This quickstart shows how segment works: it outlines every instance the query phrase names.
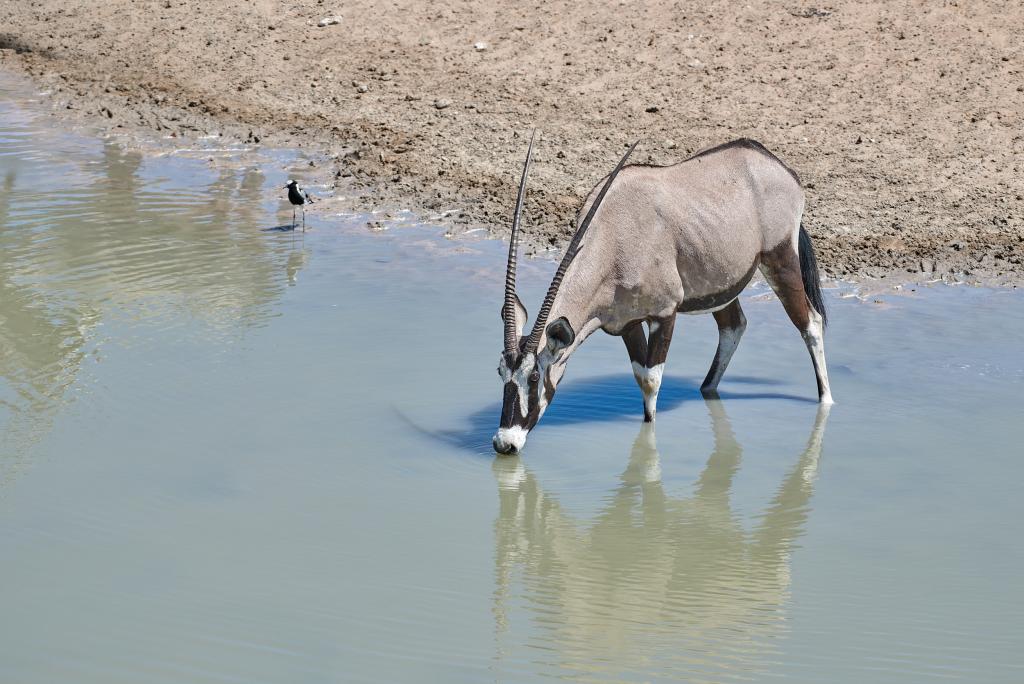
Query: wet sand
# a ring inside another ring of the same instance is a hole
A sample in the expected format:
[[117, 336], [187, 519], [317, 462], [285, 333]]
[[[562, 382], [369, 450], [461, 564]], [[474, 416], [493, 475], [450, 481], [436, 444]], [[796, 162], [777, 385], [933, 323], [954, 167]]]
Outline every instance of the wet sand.
[[[595, 2], [553, 2], [513, 8], [491, 0], [437, 5], [404, 0], [386, 5], [358, 0], [337, 7], [309, 0], [290, 3], [177, 0], [93, 4], [80, 0], [42, 0], [31, 6], [0, 0], [0, 68], [27, 72], [46, 93], [55, 114], [130, 135], [192, 137], [215, 135], [253, 145], [295, 146], [318, 155], [303, 181], [343, 196], [350, 208], [402, 207], [450, 224], [454, 233], [475, 228], [506, 232], [527, 133], [535, 125], [543, 130], [527, 206], [526, 230], [532, 250], [561, 245], [567, 224], [588, 188], [612, 166], [627, 142], [641, 138], [635, 161], [670, 164], [701, 148], [745, 135], [761, 141], [801, 173], [808, 195], [807, 223], [827, 274], [838, 277], [955, 278], [987, 283], [1018, 283], [1024, 274], [1024, 193], [1020, 184], [1024, 115], [1022, 51], [1012, 32], [1024, 22], [1024, 9], [1018, 3], [834, 2], [825, 10], [798, 3], [745, 6], [714, 0], [694, 9], [664, 0], [610, 6]], [[317, 26], [327, 16], [340, 16], [338, 24]]]

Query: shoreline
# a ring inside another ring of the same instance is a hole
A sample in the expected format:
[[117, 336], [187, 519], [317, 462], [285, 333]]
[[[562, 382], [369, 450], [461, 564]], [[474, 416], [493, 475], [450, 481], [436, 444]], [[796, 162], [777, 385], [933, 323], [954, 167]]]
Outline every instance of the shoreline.
[[[349, 36], [311, 21], [320, 9], [303, 2], [297, 17], [268, 16], [262, 27], [242, 26], [229, 45], [207, 52], [193, 46], [196, 28], [185, 23], [175, 39], [183, 45], [181, 60], [154, 73], [140, 68], [156, 60], [157, 46], [143, 47], [136, 34], [114, 42], [102, 31], [76, 43], [49, 44], [82, 31], [67, 23], [80, 18], [84, 4], [75, 0], [62, 12], [54, 1], [35, 11], [57, 31], [51, 40], [18, 32], [19, 19], [0, 38], [0, 68], [26, 76], [57, 118], [148, 145], [146, 138], [197, 139], [213, 135], [243, 145], [299, 149], [316, 159], [301, 180], [338, 196], [328, 206], [382, 213], [379, 228], [404, 210], [444, 226], [453, 237], [482, 228], [498, 237], [506, 235], [527, 133], [535, 122], [542, 131], [524, 213], [524, 252], [543, 256], [562, 247], [570, 234], [566, 225], [592, 184], [612, 166], [629, 134], [643, 139], [634, 159], [639, 163], [671, 163], [707, 146], [745, 135], [759, 140], [800, 172], [808, 198], [806, 221], [827, 278], [902, 284], [941, 280], [1014, 287], [1024, 281], [1024, 204], [1014, 161], [1024, 148], [1022, 137], [1010, 131], [1013, 109], [997, 109], [1005, 123], [976, 119], [989, 127], [987, 136], [942, 140], [938, 148], [959, 147], [936, 165], [934, 145], [926, 159], [893, 161], [890, 148], [906, 148], [896, 122], [889, 122], [888, 137], [872, 137], [881, 121], [860, 123], [856, 139], [816, 157], [813, 149], [835, 138], [848, 116], [783, 128], [747, 118], [746, 125], [722, 124], [707, 112], [708, 96], [693, 105], [705, 113], [682, 117], [695, 134], [668, 139], [661, 113], [676, 108], [673, 102], [625, 112], [620, 131], [611, 112], [580, 116], [580, 109], [593, 104], [593, 93], [563, 97], [550, 91], [556, 85], [573, 86], [574, 67], [550, 75], [540, 93], [527, 92], [521, 84], [539, 65], [528, 64], [502, 90], [485, 62], [493, 57], [516, 61], [516, 48], [498, 41], [450, 60], [458, 65], [439, 75], [424, 58], [481, 28], [448, 15], [444, 24], [454, 35], [429, 34], [424, 45], [407, 45], [411, 21], [397, 24], [399, 50], [356, 55], [350, 87], [340, 66], [325, 65], [286, 108], [278, 98], [253, 98], [250, 87], [228, 86], [257, 74], [244, 68], [223, 84], [200, 78], [185, 81], [184, 64], [200, 55], [218, 67], [242, 41], [276, 35], [265, 58], [305, 64], [296, 46], [309, 39], [327, 53], [375, 32], [368, 19], [358, 23], [355, 10], [344, 13]], [[769, 17], [785, 30], [856, 34], [864, 20], [844, 5], [825, 17]], [[428, 97], [442, 81], [464, 86], [477, 77], [476, 99], [487, 94], [507, 108], [488, 110], [479, 103]], [[744, 56], [744, 32], [733, 32], [731, 41], [700, 34], [672, 38], [697, 54], [716, 41]], [[1008, 49], [989, 67], [1005, 70], [1008, 85], [1019, 73], [1019, 53]], [[368, 70], [372, 61], [419, 70], [419, 86], [396, 68]], [[696, 85], [714, 71], [705, 61], [702, 69], [678, 65]], [[956, 17], [966, 26], [992, 17], [963, 11]], [[913, 52], [921, 36], [885, 37], [877, 40], [901, 40]], [[168, 15], [191, 8], [191, 2], [168, 2]], [[808, 77], [806, 65], [796, 65], [786, 79]], [[925, 12], [930, 23], [941, 23], [945, 9]], [[162, 16], [144, 18], [144, 26], [176, 21]], [[989, 27], [985, 40], [998, 38], [999, 25]], [[129, 12], [130, 8], [114, 3], [108, 13]], [[324, 108], [318, 89], [333, 93]], [[133, 68], [113, 69], [116, 61], [138, 64]], [[930, 174], [938, 187], [926, 188], [923, 176]], [[875, 6], [869, 15], [894, 16]], [[1014, 90], [1009, 105], [1024, 96]]]

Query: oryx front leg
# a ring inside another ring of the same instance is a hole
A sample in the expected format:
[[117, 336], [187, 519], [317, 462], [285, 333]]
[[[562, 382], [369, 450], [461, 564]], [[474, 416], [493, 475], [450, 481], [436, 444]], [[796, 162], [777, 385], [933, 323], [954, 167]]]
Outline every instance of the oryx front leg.
[[746, 328], [746, 320], [739, 303], [738, 298], [722, 309], [713, 313], [715, 319], [718, 326], [719, 340], [715, 356], [707, 375], [700, 388], [702, 395], [714, 395]]
[[[623, 331], [622, 337], [628, 352], [635, 380], [643, 392], [646, 375], [646, 364], [648, 353], [647, 338], [642, 323], [636, 323]], [[646, 406], [646, 394], [645, 396], [645, 408]]]
[[662, 381], [665, 361], [667, 357], [675, 322], [675, 314], [666, 318], [657, 319], [649, 323], [650, 331], [646, 346], [646, 354], [642, 363], [631, 357], [635, 377], [644, 397], [644, 422], [650, 422], [654, 420], [658, 395]]

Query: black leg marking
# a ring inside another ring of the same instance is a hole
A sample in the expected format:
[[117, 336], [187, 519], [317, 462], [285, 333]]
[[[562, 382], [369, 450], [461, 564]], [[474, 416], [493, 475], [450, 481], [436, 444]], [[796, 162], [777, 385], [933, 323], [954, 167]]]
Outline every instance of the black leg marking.
[[664, 367], [673, 334], [676, 317], [674, 313], [668, 317], [649, 322], [651, 330], [648, 341], [646, 359], [643, 365], [643, 370], [638, 375], [635, 365], [634, 370], [644, 396], [644, 404], [645, 422], [651, 422], [655, 418], [658, 393], [661, 385]]
[[715, 356], [707, 375], [701, 386], [701, 392], [706, 396], [717, 396], [717, 388], [728, 366], [746, 327], [746, 320], [738, 299], [713, 314], [718, 326], [719, 340]]

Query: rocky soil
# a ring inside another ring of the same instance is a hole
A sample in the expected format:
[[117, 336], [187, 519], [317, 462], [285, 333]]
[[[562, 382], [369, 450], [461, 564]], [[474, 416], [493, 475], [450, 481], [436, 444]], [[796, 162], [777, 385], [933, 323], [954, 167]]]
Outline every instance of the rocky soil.
[[402, 206], [429, 215], [443, 212], [455, 230], [481, 226], [506, 232], [527, 135], [533, 126], [541, 129], [524, 226], [534, 249], [556, 245], [568, 236], [567, 223], [590, 187], [611, 168], [628, 142], [641, 138], [635, 161], [670, 164], [699, 149], [744, 135], [759, 140], [800, 172], [808, 193], [807, 227], [815, 239], [823, 267], [831, 276], [952, 277], [1011, 283], [1024, 281], [1024, 40], [1024, 5], [1014, 1], [833, 2], [820, 8], [801, 2], [736, 3], [659, 0], [611, 3], [586, 0], [509, 3], [492, 0], [427, 2], [216, 0], [0, 0], [0, 67], [27, 72], [45, 89], [55, 112], [123, 131], [154, 131], [164, 136], [225, 135], [248, 143], [301, 146], [325, 159], [305, 180], [373, 188], [356, 196], [367, 206]]

